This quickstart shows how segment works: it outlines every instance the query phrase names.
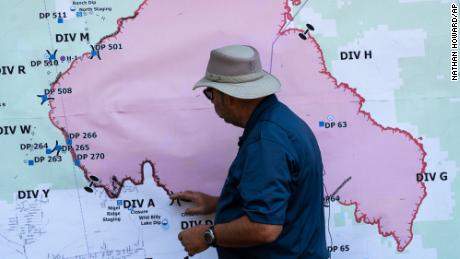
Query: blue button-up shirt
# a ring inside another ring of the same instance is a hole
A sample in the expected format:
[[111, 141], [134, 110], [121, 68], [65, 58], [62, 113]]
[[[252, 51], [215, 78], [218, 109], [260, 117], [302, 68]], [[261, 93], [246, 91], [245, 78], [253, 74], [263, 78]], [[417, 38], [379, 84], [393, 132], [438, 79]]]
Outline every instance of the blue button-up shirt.
[[283, 230], [277, 240], [272, 243], [246, 248], [232, 248], [218, 247], [218, 253], [220, 259], [248, 258], [253, 259], [262, 258], [266, 259], [279, 258], [286, 259], [303, 258], [324, 259], [328, 257], [325, 239], [325, 231], [323, 201], [323, 167], [319, 147], [311, 130], [302, 119], [295, 114], [286, 106], [277, 100], [274, 94], [264, 99], [255, 110], [247, 124], [239, 143], [239, 151], [231, 166], [218, 203], [215, 221], [218, 224], [230, 222], [246, 215], [251, 221], [264, 224], [283, 225]]

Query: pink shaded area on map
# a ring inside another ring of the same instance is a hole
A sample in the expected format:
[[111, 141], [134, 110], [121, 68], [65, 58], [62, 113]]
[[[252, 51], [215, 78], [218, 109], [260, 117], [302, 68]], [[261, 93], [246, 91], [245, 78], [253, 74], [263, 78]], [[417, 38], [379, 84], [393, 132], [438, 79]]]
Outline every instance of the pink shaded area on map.
[[[328, 76], [321, 58], [321, 54], [314, 39], [309, 45], [296, 40], [297, 35], [286, 32], [288, 39], [280, 40], [276, 48], [283, 53], [276, 52], [273, 71], [287, 87], [280, 97], [313, 128], [321, 147], [325, 168], [325, 180], [327, 194], [332, 194], [347, 178], [352, 177], [339, 192], [341, 204], [357, 204], [355, 214], [357, 220], [371, 224], [378, 223], [380, 233], [385, 236], [393, 235], [398, 242], [400, 250], [412, 240], [412, 223], [419, 206], [426, 193], [423, 185], [415, 181], [415, 173], [423, 171], [424, 152], [408, 134], [399, 130], [385, 130], [374, 122], [368, 115], [359, 111], [361, 107], [360, 96], [356, 95], [354, 90], [345, 85], [338, 85], [334, 79]], [[327, 121], [327, 115], [333, 115], [336, 122], [347, 121], [347, 127], [327, 129], [318, 126], [319, 121]]]
[[[66, 134], [78, 132], [97, 132], [97, 139], [73, 139], [73, 145], [90, 144], [90, 151], [75, 151], [73, 155], [104, 153], [104, 160], [82, 159], [81, 166], [87, 176], [94, 175], [101, 179], [99, 186], [105, 188], [110, 197], [116, 197], [124, 180], [130, 180], [138, 184], [142, 183], [141, 164], [144, 160], [153, 161], [158, 174], [168, 190], [177, 191], [192, 189], [218, 194], [224, 181], [229, 164], [237, 152], [237, 140], [243, 131], [221, 121], [215, 114], [212, 106], [200, 92], [192, 92], [191, 87], [204, 74], [210, 49], [229, 44], [250, 44], [259, 49], [265, 69], [269, 68], [272, 43], [285, 19], [285, 4], [281, 1], [246, 0], [228, 1], [148, 1], [135, 19], [123, 21], [120, 33], [106, 39], [104, 43], [122, 43], [123, 50], [101, 51], [102, 60], [84, 58], [73, 63], [71, 68], [60, 78], [54, 87], [72, 87], [72, 95], [53, 95], [51, 119]], [[330, 194], [351, 175], [351, 179], [340, 191], [341, 204], [347, 205], [356, 204], [356, 220], [378, 225], [379, 233], [385, 236], [392, 235], [398, 243], [398, 250], [402, 251], [412, 239], [412, 224], [419, 206], [426, 194], [424, 185], [416, 182], [415, 174], [424, 170], [424, 153], [422, 147], [408, 133], [395, 129], [384, 129], [367, 114], [360, 111], [363, 99], [346, 85], [339, 85], [326, 70], [318, 44], [312, 39], [301, 41], [294, 31], [284, 31], [275, 44], [272, 72], [283, 82], [283, 90], [278, 96], [312, 127], [320, 143], [326, 171], [325, 175], [326, 193]], [[318, 127], [318, 121], [327, 121], [327, 115], [333, 115], [336, 121], [347, 121], [347, 128], [326, 129]]]

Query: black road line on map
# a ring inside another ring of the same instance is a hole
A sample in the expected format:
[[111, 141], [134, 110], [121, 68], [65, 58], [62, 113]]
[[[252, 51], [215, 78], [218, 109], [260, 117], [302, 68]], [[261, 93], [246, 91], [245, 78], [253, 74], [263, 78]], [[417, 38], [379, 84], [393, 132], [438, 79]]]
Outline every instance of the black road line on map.
[[[80, 189], [78, 183], [76, 167], [72, 163], [72, 169], [74, 176], [74, 180], [76, 188], [77, 195], [80, 211], [81, 219], [82, 221], [83, 231], [87, 253], [89, 256], [90, 252], [89, 249], [89, 245], [86, 227], [86, 224], [82, 207], [82, 204], [79, 189]], [[48, 28], [50, 39], [50, 43], [54, 50], [54, 48], [53, 39], [51, 29], [50, 21], [51, 20], [47, 19]], [[64, 116], [64, 122], [68, 127], [68, 125], [63, 97], [62, 95], [61, 99]], [[46, 0], [43, 0], [44, 8], [45, 8], [45, 12], [49, 12], [47, 10]], [[61, 74], [58, 70], [57, 66], [55, 66], [55, 71], [59, 78], [60, 74]], [[54, 83], [50, 83], [51, 86]]]
[[[333, 246], [333, 241], [332, 234], [330, 228], [331, 209], [331, 206], [328, 206], [327, 208], [328, 212], [327, 217], [327, 229], [330, 241], [330, 246]], [[332, 259], [332, 252], [329, 251], [329, 249], [328, 249], [329, 257], [327, 258]], [[324, 192], [327, 193], [327, 190], [325, 184], [323, 183]], [[323, 167], [323, 177], [326, 173], [326, 171]]]
[[9, 243], [13, 245], [15, 245], [22, 248], [23, 250], [21, 251], [17, 250], [19, 249], [12, 246], [11, 248], [15, 250], [18, 253], [22, 255], [28, 256], [26, 255], [25, 246], [25, 245], [18, 243], [7, 238], [7, 237], [0, 233], [0, 237], [2, 238]]
[[[327, 217], [327, 229], [330, 241], [330, 246], [333, 246], [333, 241], [332, 234], [330, 228], [331, 209], [330, 206], [327, 206], [327, 212], [328, 210]], [[329, 254], [329, 256], [328, 258], [332, 259], [331, 255], [333, 254], [328, 250]], [[327, 193], [326, 186], [323, 184], [324, 191]]]
[[330, 195], [330, 197], [334, 197], [346, 183], [352, 179], [351, 175], [350, 177], [349, 177], [339, 185], [335, 191]]
[[[327, 229], [329, 236], [330, 242], [330, 246], [333, 246], [333, 242], [332, 235], [330, 228], [331, 210], [331, 205], [327, 206]], [[347, 183], [353, 178], [350, 176], [341, 183], [331, 195], [328, 194], [328, 197], [334, 197], [345, 185]], [[329, 254], [329, 259], [332, 259], [332, 252], [328, 250]], [[326, 189], [325, 183], [324, 185], [323, 183], [323, 187], [326, 194], [328, 193]], [[327, 174], [326, 173], [326, 172], [323, 168], [323, 175]]]
[[[300, 12], [306, 5], [309, 1], [310, 0], [306, 0], [297, 11], [294, 15], [292, 20], [288, 22], [285, 23], [281, 29], [280, 27], [280, 32], [285, 28], [289, 27], [289, 26], [295, 19]], [[270, 61], [270, 67], [269, 71], [271, 74], [273, 62], [274, 48], [275, 45], [277, 41], [280, 37], [281, 36], [278, 32], [278, 34], [272, 43]], [[285, 0], [287, 1], [289, 0]]]

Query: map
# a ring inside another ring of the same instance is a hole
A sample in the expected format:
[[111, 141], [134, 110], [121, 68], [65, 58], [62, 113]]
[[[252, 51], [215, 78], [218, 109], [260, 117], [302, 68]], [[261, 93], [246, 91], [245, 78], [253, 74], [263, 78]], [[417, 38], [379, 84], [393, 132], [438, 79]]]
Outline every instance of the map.
[[[214, 216], [189, 216], [183, 212], [193, 204], [168, 198], [174, 192], [193, 190], [219, 195], [230, 164], [236, 154], [238, 138], [244, 130], [225, 123], [215, 114], [213, 106], [200, 91], [192, 91], [193, 84], [204, 75], [210, 50], [232, 44], [249, 44], [259, 50], [264, 69], [280, 79], [283, 88], [277, 95], [311, 127], [317, 137], [323, 157], [327, 241], [330, 258], [456, 258], [455, 244], [460, 242], [459, 172], [460, 86], [458, 82], [458, 1], [366, 1], [236, 0], [232, 1], [100, 0], [88, 1], [44, 0], [32, 3], [17, 1], [0, 3], [0, 12], [6, 23], [0, 37], [4, 46], [0, 51], [0, 188], [0, 258], [187, 258], [176, 236], [180, 231], [201, 224], [213, 225]], [[192, 258], [217, 258], [215, 249], [208, 250]]]

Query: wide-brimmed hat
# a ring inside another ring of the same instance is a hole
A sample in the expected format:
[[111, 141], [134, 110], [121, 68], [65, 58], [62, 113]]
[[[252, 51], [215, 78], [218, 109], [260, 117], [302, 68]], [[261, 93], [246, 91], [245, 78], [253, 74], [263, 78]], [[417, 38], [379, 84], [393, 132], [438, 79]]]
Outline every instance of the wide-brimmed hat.
[[254, 47], [243, 45], [231, 45], [216, 49], [211, 51], [205, 77], [198, 81], [193, 88], [208, 87], [214, 88], [228, 95], [242, 99], [254, 99], [270, 95], [279, 91], [281, 84], [277, 78], [262, 69], [259, 53]]

